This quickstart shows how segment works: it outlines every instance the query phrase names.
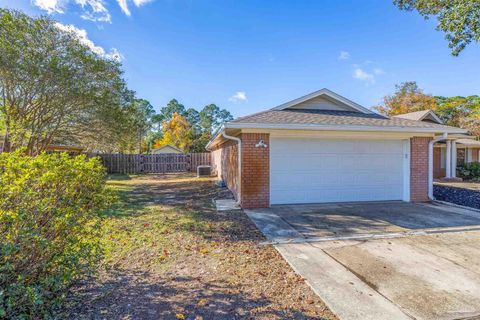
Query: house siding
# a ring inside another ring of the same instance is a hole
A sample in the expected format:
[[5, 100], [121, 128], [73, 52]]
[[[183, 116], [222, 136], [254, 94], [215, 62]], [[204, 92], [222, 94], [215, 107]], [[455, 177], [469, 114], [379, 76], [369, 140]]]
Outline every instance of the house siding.
[[434, 166], [433, 171], [433, 175], [435, 179], [442, 178], [446, 176], [446, 170], [445, 168], [441, 168], [441, 158], [442, 148], [440, 147], [435, 147], [433, 153], [433, 162]]
[[429, 201], [428, 192], [428, 145], [432, 138], [428, 137], [414, 137], [410, 139], [411, 147], [411, 155], [410, 186], [411, 198], [410, 196], [412, 202], [424, 202]]
[[238, 176], [238, 147], [237, 142], [229, 140], [211, 151], [212, 159], [213, 170], [216, 174], [220, 180], [224, 181], [227, 187], [232, 193], [238, 202], [238, 192], [237, 188]]
[[[214, 170], [232, 192], [243, 208], [265, 208], [270, 206], [270, 138], [268, 133], [244, 133], [239, 136], [242, 141], [242, 164], [241, 199], [238, 199], [238, 192], [237, 188], [238, 176], [238, 144], [234, 141], [228, 141], [212, 150], [212, 162]], [[428, 145], [432, 138], [428, 137], [414, 137], [410, 139], [411, 148], [410, 175], [410, 198], [412, 202], [422, 202], [429, 201], [428, 194]], [[268, 148], [254, 147], [262, 139]], [[440, 163], [440, 154], [434, 150], [434, 156], [437, 160], [436, 163]]]
[[[270, 151], [269, 134], [263, 133], [244, 133], [241, 135], [242, 145], [242, 179], [241, 202], [241, 206], [244, 208], [265, 208], [270, 206], [270, 164]], [[254, 146], [262, 139], [267, 146], [266, 148], [260, 147], [258, 148]]]
[[171, 147], [172, 146], [164, 146], [164, 147], [156, 149], [153, 149], [151, 153], [154, 154], [182, 154], [183, 152], [181, 151]]
[[[444, 147], [436, 147], [434, 148], [433, 159], [433, 163], [434, 167], [433, 168], [433, 175], [435, 179], [445, 178], [446, 176], [446, 170], [445, 168], [441, 168], [441, 152], [446, 152]], [[457, 147], [457, 159], [458, 159], [460, 152], [464, 152], [460, 150], [467, 150], [466, 153], [468, 153], [469, 157], [468, 161], [471, 162], [479, 162], [479, 152], [480, 148], [468, 148], [462, 149], [462, 147]]]

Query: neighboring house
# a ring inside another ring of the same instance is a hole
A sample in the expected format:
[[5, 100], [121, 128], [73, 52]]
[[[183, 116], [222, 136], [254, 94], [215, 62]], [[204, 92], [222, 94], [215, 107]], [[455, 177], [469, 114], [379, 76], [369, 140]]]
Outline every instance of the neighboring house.
[[159, 148], [153, 149], [151, 151], [152, 154], [183, 154], [184, 152], [180, 149], [175, 147], [175, 146], [170, 145], [166, 145]]
[[71, 154], [79, 154], [83, 152], [85, 148], [78, 146], [58, 145], [52, 145], [54, 144], [47, 146], [46, 151], [49, 152], [65, 152]]
[[443, 125], [433, 122], [381, 116], [327, 89], [323, 89], [268, 110], [236, 119], [225, 124], [207, 146], [212, 153], [214, 169], [244, 208], [256, 208], [279, 204], [396, 200], [411, 201], [428, 201], [432, 196], [433, 166], [433, 142], [467, 137], [467, 130]]
[[[59, 144], [51, 144], [46, 147], [45, 151], [48, 152], [65, 152], [73, 155], [78, 154], [84, 152], [84, 148], [80, 146], [74, 146]], [[4, 141], [4, 137], [0, 135], [0, 152], [3, 152]]]
[[[480, 142], [467, 137], [470, 139], [461, 139], [439, 142], [434, 145], [433, 158], [433, 174], [434, 178], [456, 178], [456, 168], [467, 163], [475, 162], [479, 162], [480, 158]], [[431, 110], [426, 110], [424, 111], [414, 112], [406, 114], [395, 116], [394, 117], [427, 122], [441, 124], [444, 122]]]

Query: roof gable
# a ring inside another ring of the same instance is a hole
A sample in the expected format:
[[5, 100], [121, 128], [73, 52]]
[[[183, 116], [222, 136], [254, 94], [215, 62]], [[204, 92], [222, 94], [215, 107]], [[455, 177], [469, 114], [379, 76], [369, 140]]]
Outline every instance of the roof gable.
[[325, 88], [301, 97], [283, 104], [272, 109], [273, 110], [297, 109], [316, 110], [341, 111], [358, 112], [368, 114], [372, 114], [372, 111], [360, 105]]
[[430, 110], [423, 110], [421, 111], [413, 112], [394, 116], [392, 117], [405, 119], [418, 121], [431, 122], [439, 124], [444, 124], [444, 122], [436, 115], [434, 111]]
[[176, 152], [181, 153], [185, 153], [182, 150], [174, 146], [170, 145], [164, 145], [164, 146], [157, 148], [152, 149], [152, 153], [153, 152], [163, 151], [167, 153], [167, 152], [171, 152], [176, 153]]

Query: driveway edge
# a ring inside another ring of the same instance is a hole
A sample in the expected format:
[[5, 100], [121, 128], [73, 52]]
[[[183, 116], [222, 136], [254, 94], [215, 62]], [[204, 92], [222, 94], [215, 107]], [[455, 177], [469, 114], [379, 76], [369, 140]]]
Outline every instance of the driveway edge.
[[273, 245], [295, 272], [305, 278], [306, 282], [331, 310], [335, 314], [341, 319], [348, 320], [353, 320], [362, 319], [367, 320], [390, 319], [413, 319], [405, 314], [401, 309], [365, 283], [346, 268], [322, 250], [314, 247], [306, 243], [301, 244], [291, 244]]

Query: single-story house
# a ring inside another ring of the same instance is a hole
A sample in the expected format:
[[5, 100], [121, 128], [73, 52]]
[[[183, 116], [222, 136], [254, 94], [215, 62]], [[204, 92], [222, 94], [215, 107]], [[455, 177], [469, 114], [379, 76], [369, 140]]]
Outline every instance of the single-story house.
[[76, 146], [62, 145], [56, 144], [58, 145], [51, 145], [47, 146], [46, 151], [49, 152], [64, 152], [72, 154], [79, 154], [83, 152], [84, 150], [84, 148], [80, 146]]
[[[470, 136], [469, 139], [462, 139], [441, 141], [434, 144], [433, 159], [433, 177], [437, 179], [442, 178], [456, 178], [456, 168], [467, 163], [476, 162], [480, 162], [480, 141], [473, 140]], [[431, 122], [432, 123], [443, 124], [443, 121], [436, 115], [434, 111], [427, 110], [393, 116], [401, 118], [419, 121]]]
[[427, 201], [433, 197], [433, 146], [436, 142], [468, 138], [467, 130], [433, 122], [381, 116], [358, 104], [327, 89], [320, 90], [283, 104], [272, 109], [239, 118], [225, 124], [208, 144], [207, 149], [212, 152], [212, 168], [226, 184], [243, 208], [258, 208], [281, 204], [398, 200], [418, 202]]
[[184, 152], [180, 149], [174, 146], [170, 145], [166, 145], [159, 148], [152, 149], [151, 152], [153, 154], [183, 154]]

